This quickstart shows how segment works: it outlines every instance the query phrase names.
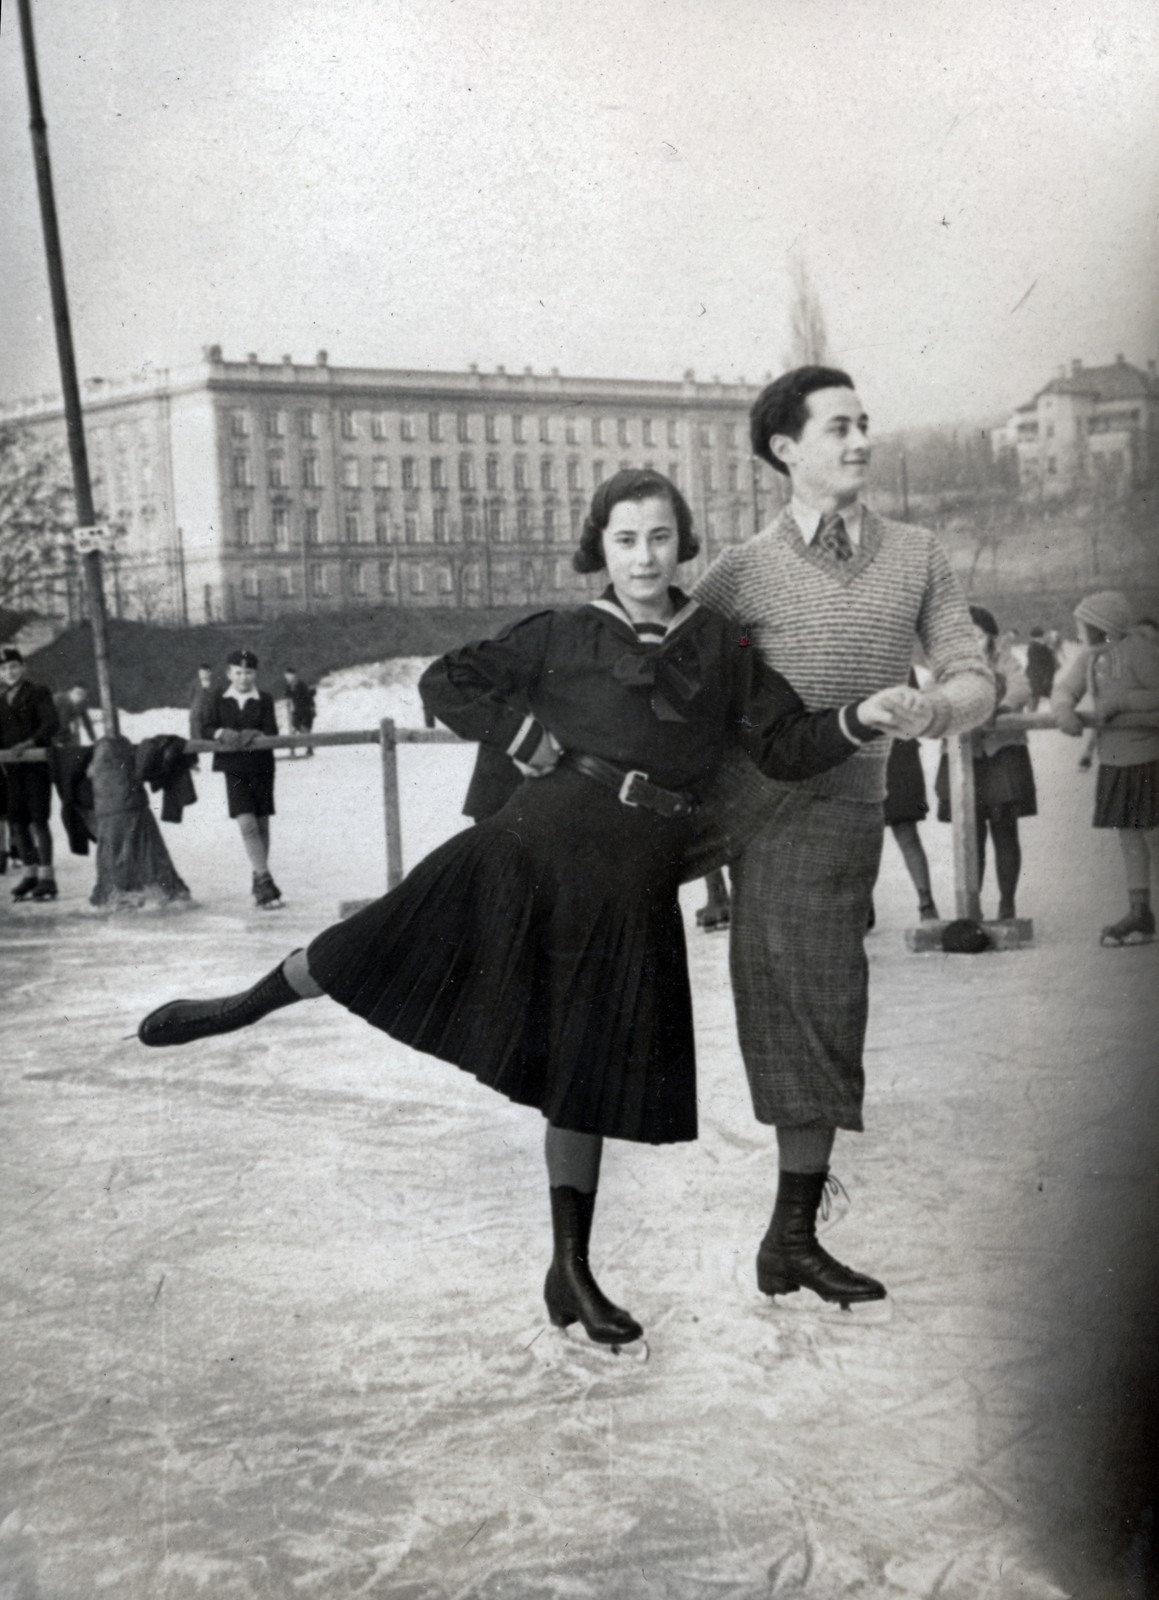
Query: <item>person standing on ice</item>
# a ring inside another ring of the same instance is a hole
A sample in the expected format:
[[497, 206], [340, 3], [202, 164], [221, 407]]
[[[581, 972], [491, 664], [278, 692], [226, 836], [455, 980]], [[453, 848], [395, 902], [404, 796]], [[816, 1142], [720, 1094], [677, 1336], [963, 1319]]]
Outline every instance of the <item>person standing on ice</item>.
[[404, 1043], [452, 1063], [547, 1119], [546, 1152], [555, 1248], [543, 1292], [553, 1324], [579, 1322], [595, 1342], [617, 1346], [640, 1338], [641, 1324], [605, 1297], [591, 1274], [588, 1251], [604, 1137], [664, 1145], [697, 1137], [691, 1001], [677, 891], [684, 855], [698, 827], [697, 801], [730, 738], [738, 741], [762, 770], [780, 780], [803, 779], [838, 765], [894, 724], [893, 694], [882, 693], [836, 709], [807, 711], [788, 682], [738, 646], [735, 628], [673, 587], [677, 566], [697, 554], [689, 508], [674, 485], [652, 470], [619, 471], [596, 491], [573, 564], [582, 573], [606, 569], [611, 582], [600, 599], [575, 610], [542, 612], [435, 661], [419, 683], [424, 705], [456, 733], [512, 756], [527, 776], [501, 809], [432, 852], [388, 895], [319, 935], [246, 993], [215, 1001], [174, 1001], [145, 1017], [138, 1034], [148, 1046], [176, 1045], [248, 1025], [276, 1008], [323, 992]]
[[1123, 592], [1109, 590], [1086, 596], [1074, 612], [1082, 649], [1056, 676], [1050, 705], [1060, 729], [1067, 735], [1081, 736], [1085, 726], [1075, 707], [1088, 712], [1098, 722], [1096, 744], [1098, 767], [1093, 827], [1117, 830], [1125, 871], [1129, 905], [1126, 916], [1102, 929], [1099, 942], [1112, 946], [1148, 942], [1155, 936], [1155, 919], [1150, 896], [1154, 830], [1159, 827], [1159, 727], [1115, 727], [1114, 718], [1122, 712], [1159, 712], [1159, 651], [1150, 628], [1131, 628], [1131, 607]]
[[249, 748], [258, 736], [276, 736], [278, 731], [272, 695], [256, 688], [258, 657], [247, 649], [237, 649], [227, 657], [228, 686], [214, 694], [203, 716], [201, 736], [223, 747], [213, 758], [213, 769], [225, 774], [229, 816], [236, 820], [252, 870], [252, 893], [258, 909], [280, 909], [282, 896], [269, 870], [270, 818], [274, 813], [275, 760], [272, 749], [256, 750]]
[[[882, 848], [884, 779], [888, 741], [865, 745], [850, 762], [792, 788], [775, 781], [753, 784], [752, 812], [764, 821], [732, 865], [731, 968], [740, 1042], [757, 1119], [777, 1129], [779, 1176], [775, 1210], [757, 1257], [757, 1286], [771, 1296], [807, 1287], [826, 1300], [845, 1304], [884, 1297], [883, 1284], [832, 1259], [815, 1241], [815, 1219], [824, 1194], [836, 1129], [862, 1130], [863, 1050], [868, 1008], [868, 967], [863, 945]], [[910, 698], [893, 731], [906, 739], [959, 733], [986, 719], [994, 705], [994, 679], [981, 654], [960, 585], [933, 534], [874, 514], [860, 499], [869, 466], [868, 418], [847, 373], [811, 365], [790, 371], [764, 389], [751, 411], [752, 451], [791, 483], [792, 500], [770, 527], [744, 544], [726, 548], [696, 585], [693, 595], [741, 626], [764, 663], [790, 680], [809, 708], [855, 699], [906, 678], [918, 638], [933, 679]]]
[[[58, 894], [53, 862], [53, 843], [50, 825], [52, 785], [47, 762], [6, 764], [7, 822], [25, 870], [12, 891], [13, 900], [55, 901]], [[0, 746], [18, 754], [34, 748], [46, 750], [59, 730], [59, 719], [51, 690], [28, 680], [23, 654], [15, 645], [0, 648]]]

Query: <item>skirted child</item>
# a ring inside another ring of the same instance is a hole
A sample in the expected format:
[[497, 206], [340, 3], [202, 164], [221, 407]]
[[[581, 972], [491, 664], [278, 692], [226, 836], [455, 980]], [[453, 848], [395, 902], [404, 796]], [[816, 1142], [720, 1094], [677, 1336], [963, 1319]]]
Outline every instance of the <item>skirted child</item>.
[[[1037, 815], [1036, 788], [1025, 729], [1000, 730], [993, 725], [998, 713], [1024, 710], [1032, 698], [1029, 682], [1013, 657], [1007, 655], [1000, 666], [997, 662], [999, 628], [992, 614], [984, 607], [972, 605], [969, 610], [988, 662], [996, 667], [996, 707], [992, 718], [974, 734], [974, 763], [975, 811], [978, 845], [979, 888], [984, 875], [987, 832], [992, 839], [999, 892], [998, 921], [1012, 921], [1016, 918], [1015, 897], [1021, 869], [1021, 849], [1018, 824], [1020, 818]], [[939, 821], [951, 821], [947, 756], [943, 754], [935, 780]]]
[[1109, 589], [1083, 598], [1074, 613], [1083, 650], [1056, 676], [1051, 703], [1059, 728], [1068, 735], [1081, 736], [1085, 726], [1080, 710], [1099, 723], [1096, 744], [1098, 767], [1093, 827], [1117, 830], [1126, 875], [1129, 906], [1126, 916], [1101, 930], [1100, 942], [1111, 946], [1147, 942], [1155, 936], [1155, 920], [1150, 898], [1152, 851], [1149, 835], [1159, 824], [1159, 727], [1114, 727], [1113, 720], [1119, 712], [1159, 712], [1159, 651], [1150, 619], [1132, 629], [1130, 604], [1123, 593]]

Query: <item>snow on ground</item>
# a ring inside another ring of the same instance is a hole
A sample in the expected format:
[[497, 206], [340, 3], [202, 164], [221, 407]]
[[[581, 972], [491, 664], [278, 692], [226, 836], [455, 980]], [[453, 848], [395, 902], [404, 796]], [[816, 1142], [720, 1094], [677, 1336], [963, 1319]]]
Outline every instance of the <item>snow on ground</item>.
[[[600, 1280], [646, 1324], [652, 1354], [645, 1364], [577, 1347], [546, 1325], [540, 1295], [550, 1244], [539, 1118], [380, 1035], [325, 1001], [293, 1007], [251, 1030], [170, 1053], [143, 1051], [132, 1034], [141, 1013], [168, 997], [245, 985], [335, 916], [338, 901], [380, 891], [386, 873], [377, 751], [355, 746], [279, 763], [272, 863], [287, 909], [258, 914], [218, 775], [198, 773], [200, 800], [164, 837], [196, 900], [190, 909], [106, 915], [87, 907], [93, 861], [64, 856], [55, 906], [0, 906], [5, 1114], [0, 1593], [60, 1600], [367, 1595], [410, 1600], [709, 1600], [785, 1596], [1018, 1600], [1135, 1594], [1117, 1520], [1145, 1504], [1147, 1483], [1130, 1477], [1153, 1324], [1149, 1287], [1155, 1192], [1157, 946], [1103, 951], [1093, 936], [1123, 900], [1115, 841], [1088, 828], [1092, 781], [1076, 772], [1077, 744], [1052, 733], [1032, 736], [1043, 814], [1023, 825], [1026, 862], [1019, 908], [1037, 923], [1032, 949], [982, 957], [909, 956], [902, 945], [914, 895], [888, 838], [869, 949], [873, 974], [866, 1135], [840, 1138], [835, 1165], [851, 1196], [825, 1230], [829, 1249], [886, 1280], [892, 1299], [865, 1317], [761, 1299], [751, 1269], [776, 1182], [773, 1139], [752, 1120], [733, 1030], [725, 937], [695, 930], [698, 885], [684, 892], [701, 1061], [702, 1139], [680, 1149], [608, 1148], [593, 1248]], [[471, 748], [429, 745], [399, 751], [406, 864], [458, 827]], [[320, 726], [374, 724], [392, 700], [355, 674], [323, 705]], [[948, 827], [924, 826], [942, 906], [951, 905]]]

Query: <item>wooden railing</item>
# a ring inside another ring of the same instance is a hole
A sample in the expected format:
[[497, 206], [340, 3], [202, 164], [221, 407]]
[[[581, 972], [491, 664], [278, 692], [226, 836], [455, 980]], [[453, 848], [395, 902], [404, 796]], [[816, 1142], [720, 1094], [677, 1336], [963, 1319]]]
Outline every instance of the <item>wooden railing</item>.
[[[394, 888], [403, 878], [397, 751], [398, 744], [443, 744], [463, 742], [453, 733], [440, 729], [400, 728], [388, 717], [375, 729], [257, 737], [245, 749], [293, 749], [372, 744], [380, 746], [386, 855], [386, 888]], [[968, 733], [947, 740], [952, 828], [956, 915], [980, 920], [978, 843], [976, 828], [965, 823], [974, 816], [975, 799], [973, 760], [974, 733]], [[1056, 720], [1050, 712], [1002, 714], [992, 726], [999, 730], [1055, 728]], [[1159, 712], [1122, 713], [1115, 718], [1115, 727], [1159, 727]], [[47, 758], [44, 750], [34, 749], [17, 756], [0, 748], [0, 765], [41, 762]], [[224, 746], [211, 740], [187, 740], [185, 750], [198, 753], [220, 753]]]

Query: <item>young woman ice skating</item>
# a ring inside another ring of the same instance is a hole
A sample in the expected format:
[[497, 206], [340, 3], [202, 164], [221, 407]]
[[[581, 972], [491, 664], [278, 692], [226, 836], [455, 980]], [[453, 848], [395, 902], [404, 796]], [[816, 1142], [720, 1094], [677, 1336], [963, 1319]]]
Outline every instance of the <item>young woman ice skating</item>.
[[[1083, 598], [1074, 613], [1083, 650], [1055, 677], [1051, 703], [1059, 728], [1068, 735], [1081, 736], [1085, 725], [1079, 711], [1097, 723], [1098, 772], [1093, 827], [1117, 829], [1125, 872], [1129, 906], [1125, 916], [1101, 930], [1100, 942], [1110, 947], [1151, 942], [1157, 930], [1150, 895], [1154, 832], [1159, 826], [1159, 727], [1154, 725], [1159, 708], [1159, 651], [1152, 626], [1132, 626], [1130, 605], [1125, 594], [1110, 589]], [[1114, 718], [1125, 713], [1150, 713], [1152, 726], [1116, 725]]]
[[498, 813], [437, 848], [384, 898], [321, 934], [244, 994], [208, 1001], [175, 1000], [144, 1019], [138, 1035], [149, 1046], [177, 1045], [249, 1025], [277, 1008], [323, 992], [400, 1041], [468, 1070], [482, 1082], [543, 1113], [555, 1248], [544, 1294], [553, 1324], [581, 1323], [593, 1341], [616, 1346], [640, 1338], [640, 1324], [601, 1293], [587, 1259], [604, 1137], [661, 1144], [696, 1138], [697, 1121], [691, 1004], [677, 891], [683, 855], [697, 828], [696, 799], [732, 738], [772, 777], [800, 779], [834, 766], [890, 724], [890, 689], [852, 707], [808, 713], [789, 684], [738, 644], [736, 629], [671, 586], [678, 564], [697, 553], [687, 504], [669, 481], [652, 471], [624, 470], [597, 489], [574, 562], [580, 572], [607, 570], [612, 583], [600, 599], [574, 610], [539, 613], [491, 639], [448, 654], [427, 670], [420, 687], [426, 707], [457, 733], [510, 752], [530, 777]]
[[[1019, 664], [1008, 654], [1004, 660], [998, 656], [998, 625], [989, 609], [971, 604], [970, 614], [987, 663], [995, 668], [996, 686], [995, 710], [988, 722], [976, 731], [974, 742], [975, 821], [977, 830], [979, 887], [984, 876], [987, 832], [992, 840], [999, 895], [997, 921], [1013, 921], [1016, 917], [1016, 894], [1022, 863], [1019, 819], [1037, 815], [1037, 795], [1026, 730], [995, 728], [994, 719], [999, 713], [1024, 711], [1031, 697], [1029, 684]], [[935, 779], [939, 822], [951, 821], [948, 756], [943, 752]]]

